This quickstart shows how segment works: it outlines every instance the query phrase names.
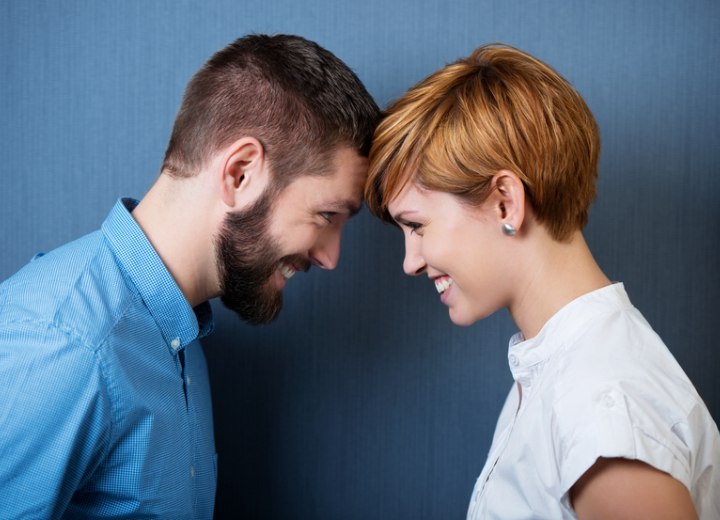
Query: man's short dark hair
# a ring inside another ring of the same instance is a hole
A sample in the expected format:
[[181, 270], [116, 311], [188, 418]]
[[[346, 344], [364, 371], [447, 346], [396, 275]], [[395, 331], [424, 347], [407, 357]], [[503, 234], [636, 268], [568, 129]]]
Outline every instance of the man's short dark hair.
[[352, 147], [364, 156], [368, 155], [373, 133], [380, 115], [378, 107], [359, 79], [341, 60], [314, 42], [292, 35], [248, 35], [235, 41], [211, 57], [189, 82], [175, 123], [162, 167], [165, 172], [176, 177], [188, 177], [196, 174], [213, 153], [244, 135], [257, 138], [264, 147], [276, 184], [287, 185], [291, 179], [300, 174], [321, 174], [333, 152], [340, 146]]

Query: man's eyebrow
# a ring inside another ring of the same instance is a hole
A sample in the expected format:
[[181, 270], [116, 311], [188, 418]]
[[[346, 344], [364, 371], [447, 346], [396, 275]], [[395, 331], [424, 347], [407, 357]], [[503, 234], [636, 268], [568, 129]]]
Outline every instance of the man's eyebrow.
[[351, 217], [355, 215], [361, 210], [362, 204], [355, 201], [348, 199], [343, 200], [339, 200], [330, 202], [322, 205], [324, 208], [338, 212], [342, 212], [346, 213]]

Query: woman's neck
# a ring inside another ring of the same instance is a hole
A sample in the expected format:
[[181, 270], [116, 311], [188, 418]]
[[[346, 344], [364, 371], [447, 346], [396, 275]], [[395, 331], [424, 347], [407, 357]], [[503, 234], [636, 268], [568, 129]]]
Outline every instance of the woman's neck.
[[530, 239], [525, 252], [526, 266], [515, 296], [509, 306], [510, 313], [527, 340], [538, 334], [548, 320], [563, 307], [578, 297], [611, 284], [593, 257], [580, 231], [576, 231], [567, 242], [558, 242], [548, 235], [542, 226], [538, 226], [540, 232], [537, 237]]

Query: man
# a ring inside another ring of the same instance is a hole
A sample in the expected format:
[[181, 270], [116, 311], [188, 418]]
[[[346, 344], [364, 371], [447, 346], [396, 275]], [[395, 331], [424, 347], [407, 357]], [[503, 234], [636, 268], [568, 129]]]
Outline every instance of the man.
[[338, 261], [340, 234], [345, 223], [360, 207], [370, 141], [380, 111], [357, 77], [335, 55], [300, 37], [252, 35], [237, 40], [211, 58], [189, 83], [173, 131], [159, 178], [140, 203], [129, 199], [119, 200], [99, 230], [36, 259], [0, 286], [0, 517], [5, 518], [212, 518], [216, 473], [209, 385], [205, 360], [198, 340], [211, 332], [213, 325], [208, 299], [217, 297], [251, 324], [270, 322], [281, 310], [283, 285], [293, 274], [313, 266], [332, 270]]

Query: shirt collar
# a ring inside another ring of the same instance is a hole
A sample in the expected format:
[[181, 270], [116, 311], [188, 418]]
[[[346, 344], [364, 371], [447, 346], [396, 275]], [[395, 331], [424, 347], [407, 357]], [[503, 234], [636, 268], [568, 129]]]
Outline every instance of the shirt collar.
[[124, 198], [118, 200], [103, 224], [101, 228], [121, 268], [136, 288], [149, 311], [158, 325], [169, 348], [176, 353], [194, 340], [210, 334], [214, 327], [212, 312], [209, 302], [204, 302], [193, 309], [190, 305], [140, 227], [130, 214], [139, 203], [136, 199]]
[[564, 306], [549, 319], [536, 336], [526, 340], [520, 331], [512, 336], [509, 342], [508, 361], [514, 380], [524, 385], [530, 383], [539, 372], [544, 362], [566, 345], [571, 345], [575, 339], [586, 327], [588, 322], [603, 308], [607, 310], [608, 304], [623, 307], [632, 306], [622, 283], [614, 283], [576, 298]]

